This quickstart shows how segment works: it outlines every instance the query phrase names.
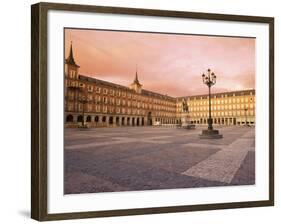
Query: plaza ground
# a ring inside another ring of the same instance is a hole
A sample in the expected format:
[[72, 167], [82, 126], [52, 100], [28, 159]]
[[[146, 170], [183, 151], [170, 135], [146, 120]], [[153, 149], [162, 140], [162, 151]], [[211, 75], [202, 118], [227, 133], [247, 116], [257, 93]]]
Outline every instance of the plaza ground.
[[198, 135], [204, 127], [198, 127], [194, 130], [187, 130], [174, 127], [131, 127], [109, 128], [99, 128], [86, 130], [72, 129], [65, 129], [65, 175], [64, 179], [65, 183], [64, 190], [66, 194], [101, 192], [127, 191], [165, 189], [221, 186], [232, 185], [250, 185], [255, 184], [255, 129], [251, 127], [227, 126], [229, 127], [217, 127], [223, 135], [223, 139], [199, 139]]

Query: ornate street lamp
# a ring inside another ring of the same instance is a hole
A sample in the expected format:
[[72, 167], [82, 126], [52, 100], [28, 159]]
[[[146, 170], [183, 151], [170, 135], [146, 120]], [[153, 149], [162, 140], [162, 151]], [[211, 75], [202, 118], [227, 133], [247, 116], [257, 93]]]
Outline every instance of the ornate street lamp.
[[202, 134], [199, 135], [200, 138], [206, 138], [211, 139], [222, 138], [222, 135], [218, 133], [220, 132], [218, 130], [214, 130], [213, 127], [213, 122], [211, 114], [211, 87], [216, 84], [216, 74], [209, 69], [208, 68], [206, 76], [203, 72], [202, 77], [202, 82], [208, 86], [209, 94], [209, 112], [208, 125], [208, 129], [206, 130], [202, 130]]
[[202, 75], [203, 83], [207, 85], [209, 90], [209, 111], [208, 126], [208, 130], [213, 130], [211, 112], [211, 88], [214, 84], [215, 86], [216, 80], [216, 76], [213, 72], [212, 73], [210, 69], [207, 70], [207, 75], [206, 75], [203, 73]]

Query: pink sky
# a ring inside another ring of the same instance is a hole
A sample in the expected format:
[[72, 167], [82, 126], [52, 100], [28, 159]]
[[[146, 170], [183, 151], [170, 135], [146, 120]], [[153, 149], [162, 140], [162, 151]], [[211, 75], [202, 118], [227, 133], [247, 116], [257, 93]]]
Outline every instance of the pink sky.
[[70, 42], [73, 41], [73, 50], [75, 61], [80, 67], [80, 74], [89, 76], [122, 85], [127, 86], [133, 81], [137, 64], [139, 80], [145, 89], [173, 96], [184, 96], [189, 95], [204, 94], [208, 92], [207, 87], [202, 82], [201, 74], [209, 68], [217, 74], [217, 83], [212, 89], [213, 92], [217, 92], [239, 90], [255, 88], [255, 39], [251, 38], [239, 38], [207, 36], [162, 34], [109, 31], [65, 29], [65, 55], [68, 56], [69, 52]]

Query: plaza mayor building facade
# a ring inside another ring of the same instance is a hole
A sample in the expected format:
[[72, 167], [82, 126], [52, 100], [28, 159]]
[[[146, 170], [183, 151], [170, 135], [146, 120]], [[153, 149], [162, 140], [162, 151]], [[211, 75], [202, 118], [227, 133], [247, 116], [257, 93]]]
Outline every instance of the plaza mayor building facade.
[[[175, 125], [181, 123], [181, 117], [183, 110], [183, 101], [188, 107], [190, 123], [197, 124], [207, 124], [209, 109], [209, 98], [207, 94], [203, 95], [176, 97], [161, 94], [151, 91], [143, 89], [141, 84], [138, 79], [138, 73], [136, 72], [132, 84], [128, 87], [105, 81], [79, 74], [79, 66], [74, 59], [72, 46], [71, 44], [69, 55], [65, 60], [65, 86], [64, 84], [65, 98], [64, 103], [65, 109], [64, 113], [65, 127], [78, 127], [84, 122], [89, 127], [137, 126], [158, 125]], [[211, 94], [211, 104], [213, 123], [220, 125], [255, 125], [255, 90], [243, 90], [238, 91]]]

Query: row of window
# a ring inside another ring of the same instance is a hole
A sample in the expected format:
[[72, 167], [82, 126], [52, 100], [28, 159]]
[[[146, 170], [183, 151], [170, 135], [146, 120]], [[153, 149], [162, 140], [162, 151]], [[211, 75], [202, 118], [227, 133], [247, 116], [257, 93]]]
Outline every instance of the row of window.
[[[235, 93], [230, 94], [232, 95], [226, 94], [218, 94], [210, 97], [213, 99], [214, 97], [214, 99], [221, 98], [226, 98], [237, 97], [252, 96], [254, 95], [254, 92], [244, 92], [246, 93], [241, 92], [243, 93], [238, 93], [238, 95]], [[193, 97], [195, 98], [188, 97], [187, 100], [189, 101], [196, 100], [194, 101], [199, 100], [203, 100], [203, 99], [202, 95], [201, 97]], [[208, 95], [207, 98], [208, 99], [209, 99]]]
[[[101, 102], [101, 98], [105, 104], [106, 102], [107, 104], [108, 100], [108, 98], [110, 102], [113, 103], [116, 101], [117, 103], [122, 101], [123, 102], [130, 102], [131, 100], [119, 98], [114, 97], [110, 97], [98, 95], [92, 95], [88, 94], [87, 96], [87, 100], [90, 101], [95, 100], [95, 102]], [[161, 101], [154, 100], [152, 99], [148, 101], [149, 100], [142, 100], [145, 98], [136, 99], [132, 98], [132, 100], [137, 100], [138, 103], [148, 103], [155, 104], [161, 106], [169, 107], [174, 108], [176, 104], [172, 103], [158, 103]], [[83, 94], [78, 94], [78, 96], [75, 96], [74, 92], [69, 92], [67, 95], [67, 99], [70, 100], [80, 99], [83, 98]]]
[[[96, 86], [95, 89], [92, 85], [88, 85], [87, 87], [87, 91], [91, 93], [92, 92], [96, 92], [94, 93], [112, 96], [123, 97], [123, 98], [134, 99], [145, 102], [149, 102], [151, 103], [169, 106], [174, 106], [175, 104], [175, 102], [168, 101], [166, 100], [162, 100], [151, 97], [146, 97], [141, 95], [133, 94], [132, 93], [118, 90], [111, 90], [113, 89], [108, 90], [107, 88], [103, 88]], [[71, 83], [67, 86], [79, 87], [77, 86], [82, 87], [86, 86], [82, 83], [78, 84], [78, 82]], [[68, 91], [68, 93], [66, 93], [70, 96], [74, 96], [75, 95], [74, 91]], [[82, 94], [83, 93], [79, 93], [79, 98]], [[86, 94], [90, 96], [92, 94]]]
[[[166, 100], [162, 100], [151, 97], [147, 97], [140, 95], [138, 95], [123, 91], [110, 89], [106, 88], [102, 88], [95, 85], [95, 89], [92, 85], [87, 85], [87, 88], [88, 92], [94, 92], [94, 91], [99, 94], [102, 93], [103, 95], [107, 95], [121, 97], [140, 101], [141, 102], [157, 104], [166, 106], [171, 107], [175, 107], [175, 102], [171, 102]], [[225, 104], [240, 103], [253, 103], [255, 100], [251, 93], [250, 95], [242, 96], [238, 96], [234, 98], [217, 99], [213, 99], [212, 98], [211, 103], [215, 105]], [[210, 101], [206, 100], [188, 100], [187, 103], [188, 106], [197, 106], [208, 105]], [[100, 101], [100, 95], [88, 94], [87, 93], [88, 100], [92, 100], [93, 96], [95, 96], [96, 101]], [[68, 91], [67, 93], [69, 97], [69, 99], [74, 99], [75, 92], [73, 91]], [[182, 106], [182, 102], [178, 102], [176, 107], [181, 108]], [[86, 84], [80, 83], [79, 82], [80, 87], [84, 87], [85, 85]], [[84, 94], [79, 92], [78, 97], [82, 97]], [[103, 98], [105, 103], [106, 103], [107, 99], [108, 98]]]
[[[111, 98], [110, 97], [109, 102], [107, 97], [103, 97], [97, 96], [96, 95], [94, 103], [97, 104], [105, 104], [121, 106], [128, 107], [133, 107], [145, 109], [161, 111], [173, 112], [177, 112], [176, 111], [176, 108], [172, 108], [163, 106], [148, 104], [140, 102], [134, 101], [121, 100], [119, 99]], [[254, 104], [248, 104], [250, 105], [242, 104], [243, 105], [238, 104], [236, 105], [223, 105], [213, 106], [212, 105], [211, 110], [235, 110], [246, 109], [251, 110], [254, 108]], [[203, 111], [208, 111], [210, 107], [206, 106], [204, 107], [190, 107], [189, 110], [190, 112]], [[181, 108], [177, 110], [179, 112], [181, 112]], [[89, 102], [88, 105], [92, 105]]]
[[[254, 111], [250, 110], [252, 111], [247, 111], [246, 114], [244, 110], [240, 110], [242, 111], [233, 111], [217, 112], [211, 112], [211, 115], [214, 116], [244, 116], [248, 115], [252, 116], [254, 115]], [[190, 116], [197, 117], [208, 117], [209, 115], [209, 113], [207, 112], [203, 113], [190, 113]]]
[[[230, 110], [235, 109], [233, 110], [238, 109], [238, 110], [241, 109], [252, 109], [254, 108], [254, 104], [248, 104], [250, 105], [243, 104], [239, 104], [235, 105], [235, 104], [233, 105], [229, 105], [215, 106], [211, 106], [211, 110]], [[190, 106], [189, 111], [208, 111], [209, 109], [209, 107], [207, 106], [203, 107], [191, 107]]]
[[77, 72], [73, 70], [70, 70], [68, 74], [70, 75], [68, 75], [69, 77], [70, 78], [75, 79], [77, 74]]
[[[89, 96], [87, 99], [88, 102], [93, 101], [93, 103], [98, 104], [99, 104], [120, 105], [130, 107], [134, 107], [146, 109], [150, 109], [167, 111], [174, 112], [176, 111], [176, 108], [174, 107], [161, 106], [156, 104], [148, 104], [143, 102], [127, 100], [123, 99], [109, 98], [107, 97], [95, 96], [94, 100], [92, 96]], [[68, 100], [73, 100], [76, 98], [72, 97], [68, 97]]]
[[[104, 102], [102, 103], [99, 101], [94, 104], [87, 103], [89, 104], [86, 105], [94, 105], [92, 106], [98, 105], [102, 105], [107, 104], [111, 106], [113, 106], [115, 105], [124, 107], [125, 110], [125, 107], [133, 108], [137, 108], [141, 109], [150, 110], [164, 111], [174, 113], [176, 112], [175, 108], [170, 108], [160, 107], [155, 105], [151, 105], [136, 103], [133, 102], [132, 105], [129, 101], [127, 104], [125, 104], [118, 102], [116, 104], [114, 103], [110, 103]], [[72, 104], [70, 103], [69, 103], [67, 104]]]
[[[84, 107], [85, 112], [97, 112], [108, 113], [125, 114], [144, 115], [146, 115], [146, 111], [145, 110], [126, 108], [114, 107], [106, 106], [102, 106], [98, 105], [94, 106], [90, 105], [86, 105], [88, 106]], [[155, 113], [157, 117], [158, 116], [164, 116], [162, 117], [173, 116], [174, 114], [175, 113], [170, 113], [160, 112], [159, 111]], [[74, 111], [74, 105], [68, 105], [67, 108], [68, 111]], [[81, 112], [83, 111], [83, 104], [79, 104], [78, 107], [78, 111]]]
[[[247, 102], [253, 103], [255, 101], [254, 97], [251, 97], [247, 96], [243, 98], [238, 98], [223, 99], [225, 100], [219, 99], [215, 100], [213, 99], [211, 100], [211, 104], [224, 104], [241, 103], [249, 103]], [[209, 101], [207, 100], [201, 101], [187, 101], [187, 105], [190, 106], [195, 106], [208, 105], [209, 103]], [[182, 102], [180, 102], [176, 104], [178, 105], [176, 106], [180, 107], [182, 106]]]

